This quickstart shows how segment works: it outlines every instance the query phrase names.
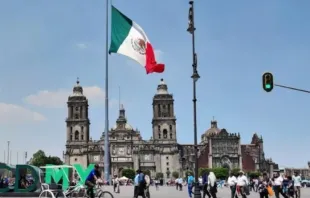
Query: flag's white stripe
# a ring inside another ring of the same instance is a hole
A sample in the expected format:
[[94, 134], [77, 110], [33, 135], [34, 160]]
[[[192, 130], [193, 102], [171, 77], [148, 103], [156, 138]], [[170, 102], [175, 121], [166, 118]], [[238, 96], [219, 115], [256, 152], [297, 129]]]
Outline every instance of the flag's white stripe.
[[149, 41], [144, 31], [139, 25], [134, 22], [132, 22], [132, 26], [126, 38], [121, 45], [118, 50], [117, 53], [127, 56], [133, 59], [143, 66], [143, 68], [146, 64], [146, 56], [145, 54], [141, 54], [133, 48], [133, 42], [137, 39], [142, 39], [147, 42], [149, 42]]

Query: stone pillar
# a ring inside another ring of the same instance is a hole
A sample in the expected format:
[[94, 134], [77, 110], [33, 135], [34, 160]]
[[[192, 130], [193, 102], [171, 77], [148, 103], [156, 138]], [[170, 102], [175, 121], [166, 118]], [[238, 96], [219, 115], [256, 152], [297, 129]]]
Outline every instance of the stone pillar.
[[83, 119], [87, 119], [87, 107], [86, 106], [82, 106], [83, 108]]
[[211, 139], [208, 139], [209, 152], [208, 159], [208, 168], [212, 168], [212, 162], [213, 164], [212, 159], [212, 143]]
[[170, 110], [169, 108], [170, 116], [170, 117], [174, 117], [173, 104], [170, 104]]
[[69, 126], [67, 126], [67, 141], [70, 141], [71, 129], [71, 127]]
[[68, 106], [68, 119], [72, 118], [71, 117], [71, 106]]

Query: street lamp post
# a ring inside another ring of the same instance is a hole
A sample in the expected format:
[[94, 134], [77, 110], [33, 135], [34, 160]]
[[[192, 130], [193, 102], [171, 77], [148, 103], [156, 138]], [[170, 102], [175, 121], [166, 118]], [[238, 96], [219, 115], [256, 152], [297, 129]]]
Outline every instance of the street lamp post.
[[191, 77], [193, 80], [193, 108], [194, 128], [194, 142], [195, 152], [194, 150], [195, 156], [195, 183], [194, 198], [201, 198], [201, 194], [198, 177], [198, 154], [197, 133], [197, 121], [196, 102], [197, 102], [196, 95], [196, 83], [200, 77], [197, 70], [197, 55], [195, 51], [195, 31], [196, 29], [194, 23], [194, 1], [189, 1], [190, 6], [189, 11], [189, 26], [187, 30], [192, 36], [192, 51], [193, 63], [192, 65], [193, 69], [193, 73]]

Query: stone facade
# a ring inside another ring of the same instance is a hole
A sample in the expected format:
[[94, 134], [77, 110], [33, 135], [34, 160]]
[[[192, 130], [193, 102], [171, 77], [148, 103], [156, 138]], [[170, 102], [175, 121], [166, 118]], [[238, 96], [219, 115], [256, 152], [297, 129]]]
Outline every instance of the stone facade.
[[284, 173], [287, 175], [292, 175], [296, 172], [301, 175], [303, 179], [310, 179], [310, 160], [308, 163], [308, 168], [286, 168], [284, 169]]
[[[158, 173], [164, 173], [165, 177], [169, 178], [173, 171], [183, 173], [187, 170], [193, 170], [195, 165], [194, 144], [178, 144], [177, 140], [176, 121], [173, 95], [169, 93], [166, 84], [162, 78], [157, 88], [157, 92], [153, 98], [152, 138], [149, 140], [143, 140], [139, 130], [132, 127], [127, 121], [124, 107], [120, 106], [119, 116], [114, 127], [109, 132], [109, 138], [110, 148], [107, 154], [110, 156], [111, 174], [116, 174], [121, 175], [122, 170], [128, 168], [147, 170], [154, 176]], [[211, 121], [211, 128], [204, 133], [201, 137], [201, 142], [198, 147], [199, 167], [207, 167], [212, 168], [217, 167], [238, 168], [250, 171], [260, 169], [264, 161], [263, 146], [263, 140], [254, 134], [251, 144], [247, 145], [241, 145], [240, 140], [240, 134], [228, 133], [226, 129], [218, 129], [216, 121]], [[105, 135], [103, 134], [100, 140], [95, 141], [90, 138], [88, 111], [88, 100], [83, 94], [83, 90], [78, 81], [76, 85], [73, 89], [73, 93], [68, 99], [68, 116], [66, 120], [67, 128], [67, 133], [66, 149], [64, 156], [66, 164], [74, 164], [79, 163], [86, 167], [89, 163], [98, 163], [102, 168], [104, 167], [103, 160], [106, 153], [104, 150], [104, 143]]]

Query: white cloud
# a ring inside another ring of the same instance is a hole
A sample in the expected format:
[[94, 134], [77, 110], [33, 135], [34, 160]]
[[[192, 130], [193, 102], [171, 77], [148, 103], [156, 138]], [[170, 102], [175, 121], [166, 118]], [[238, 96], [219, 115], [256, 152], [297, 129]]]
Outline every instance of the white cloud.
[[[68, 95], [69, 97], [72, 93], [72, 90], [61, 89], [59, 89], [55, 91], [47, 91], [49, 90], [40, 91], [35, 94], [30, 95], [25, 98], [24, 99], [25, 102], [32, 105], [49, 108], [62, 108], [66, 107], [66, 103], [68, 99]], [[96, 86], [91, 86], [87, 87], [83, 87], [83, 93], [87, 98], [89, 101], [91, 105], [103, 105], [105, 101], [105, 94], [103, 90], [100, 87]], [[113, 99], [108, 102], [110, 102], [110, 106], [113, 106], [117, 103]]]
[[77, 43], [76, 46], [77, 48], [82, 49], [86, 49], [88, 47], [87, 44], [83, 43]]
[[14, 104], [0, 103], [0, 123], [3, 124], [17, 123], [16, 124], [23, 122], [36, 121], [43, 121], [47, 119], [41, 114], [37, 112], [32, 111], [21, 106], [15, 105]]

